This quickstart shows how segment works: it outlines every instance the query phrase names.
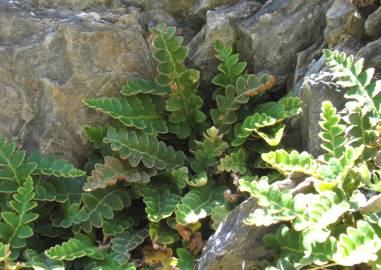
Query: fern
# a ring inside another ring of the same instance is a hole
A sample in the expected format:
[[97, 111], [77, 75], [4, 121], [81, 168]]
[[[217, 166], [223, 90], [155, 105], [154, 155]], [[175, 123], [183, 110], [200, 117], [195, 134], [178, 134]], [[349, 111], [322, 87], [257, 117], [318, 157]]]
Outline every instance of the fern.
[[150, 97], [146, 96], [139, 97], [131, 96], [120, 100], [114, 97], [110, 98], [86, 99], [84, 102], [88, 107], [96, 109], [105, 113], [118, 120], [127, 127], [134, 127], [143, 130], [149, 134], [164, 133], [168, 133], [168, 128], [163, 117], [157, 110]]
[[225, 157], [220, 159], [220, 163], [218, 167], [219, 171], [225, 171], [230, 172], [239, 173], [243, 175], [247, 173], [248, 172], [247, 163], [248, 156], [245, 150], [243, 149], [239, 149], [239, 150], [230, 154], [225, 156]]
[[148, 169], [144, 170], [139, 168], [133, 168], [123, 163], [117, 159], [112, 157], [106, 156], [104, 164], [96, 164], [95, 168], [92, 172], [92, 176], [88, 177], [88, 180], [84, 187], [84, 191], [92, 191], [96, 189], [102, 189], [116, 184], [117, 181], [124, 181], [130, 183], [148, 183], [151, 176], [156, 174], [156, 169]]
[[126, 264], [129, 260], [131, 256], [130, 251], [134, 250], [136, 247], [143, 243], [143, 242], [149, 235], [149, 231], [146, 229], [139, 230], [141, 231], [127, 230], [129, 231], [119, 235], [118, 235], [111, 241], [112, 245], [112, 249], [117, 255], [114, 257], [115, 261], [122, 265], [122, 264]]
[[179, 258], [178, 265], [179, 269], [184, 270], [193, 270], [194, 268], [196, 257], [190, 252], [187, 249], [183, 248], [178, 248], [176, 251], [177, 254]]
[[77, 169], [71, 164], [70, 164], [65, 160], [55, 160], [53, 156], [47, 155], [42, 155], [38, 152], [34, 152], [28, 157], [28, 162], [37, 164], [37, 166], [33, 173], [34, 174], [41, 174], [45, 175], [58, 177], [73, 178], [82, 176], [86, 173], [84, 171]]
[[1, 217], [5, 222], [0, 223], [0, 238], [4, 240], [5, 242], [10, 244], [12, 248], [20, 248], [25, 247], [26, 243], [26, 239], [31, 237], [33, 234], [33, 230], [30, 225], [33, 221], [37, 219], [39, 215], [36, 213], [30, 211], [37, 207], [37, 203], [33, 200], [34, 196], [33, 183], [32, 178], [29, 176], [24, 182], [17, 190], [17, 193], [13, 195], [13, 199], [9, 203], [9, 205], [13, 211], [5, 211], [1, 213]]
[[198, 188], [191, 189], [181, 200], [181, 202], [178, 206], [176, 212], [176, 219], [179, 224], [186, 225], [197, 222], [197, 221], [210, 215], [211, 215], [213, 210], [216, 206], [224, 204], [224, 196], [223, 194], [226, 188], [223, 186], [215, 186], [211, 184]]
[[173, 147], [165, 145], [165, 143], [160, 141], [155, 137], [146, 134], [138, 135], [133, 131], [129, 132], [125, 129], [121, 129], [118, 131], [111, 126], [108, 130], [107, 137], [103, 140], [107, 143], [111, 143], [111, 147], [114, 151], [118, 151], [121, 158], [123, 159], [127, 159], [132, 167], [136, 167], [141, 162], [148, 168], [156, 168], [161, 170], [166, 169], [171, 169], [182, 166], [184, 159], [184, 153], [179, 151], [175, 151]]
[[380, 229], [375, 230], [368, 222], [361, 220], [357, 221], [357, 228], [352, 227], [348, 227], [346, 233], [340, 235], [340, 239], [338, 243], [337, 252], [333, 256], [333, 260], [340, 265], [349, 266], [362, 263], [369, 263], [376, 260], [378, 251], [381, 249], [381, 241], [380, 237], [376, 231]]
[[332, 157], [339, 159], [344, 155], [345, 149], [344, 145], [346, 141], [344, 134], [345, 126], [339, 123], [341, 118], [336, 114], [336, 110], [330, 102], [322, 102], [322, 110], [321, 117], [322, 121], [319, 123], [322, 129], [322, 131], [319, 135], [323, 142], [320, 146], [327, 152], [323, 158], [326, 162]]
[[167, 99], [165, 108], [170, 113], [169, 120], [171, 124], [170, 127], [171, 132], [175, 133], [180, 138], [185, 138], [190, 135], [192, 128], [193, 122], [200, 123], [206, 119], [205, 115], [200, 109], [203, 104], [203, 100], [194, 92], [198, 89], [199, 71], [192, 69], [187, 69], [183, 63], [188, 55], [188, 49], [182, 45], [183, 39], [175, 35], [176, 27], [168, 27], [164, 24], [160, 24], [156, 27], [151, 29], [152, 33], [156, 36], [154, 43], [155, 52], [153, 57], [158, 61], [156, 82], [160, 85], [170, 87], [171, 93]]
[[228, 145], [222, 138], [222, 135], [219, 135], [219, 130], [214, 127], [210, 128], [204, 135], [204, 140], [201, 142], [196, 140], [196, 148], [194, 151], [195, 160], [191, 162], [192, 169], [197, 172], [201, 172], [207, 170], [208, 167], [215, 166], [218, 162], [217, 157], [221, 156], [223, 152], [227, 149]]
[[153, 186], [146, 185], [138, 188], [138, 192], [143, 195], [143, 200], [146, 205], [145, 211], [146, 209], [148, 219], [153, 222], [157, 222], [172, 215], [176, 208], [177, 204], [180, 200], [181, 196], [171, 193], [168, 189], [162, 188], [156, 188]]
[[216, 56], [221, 62], [217, 68], [220, 73], [215, 76], [212, 80], [212, 83], [218, 86], [224, 87], [225, 88], [229, 85], [236, 85], [237, 80], [241, 75], [244, 71], [247, 65], [247, 62], [239, 62], [239, 55], [233, 53], [233, 49], [224, 45], [221, 41], [217, 41], [214, 47], [216, 52]]
[[292, 172], [298, 172], [303, 173], [307, 175], [315, 175], [317, 168], [317, 164], [313, 157], [312, 157], [306, 152], [299, 153], [293, 150], [289, 153], [284, 150], [279, 150], [271, 152], [262, 154], [261, 156], [264, 161], [268, 163], [273, 167], [286, 176]]
[[57, 245], [45, 251], [46, 256], [52, 259], [57, 260], [66, 260], [70, 261], [86, 256], [99, 260], [105, 259], [102, 253], [98, 248], [94, 247], [90, 240], [87, 236], [83, 235], [77, 235], [77, 237], [69, 240], [61, 245]]
[[131, 81], [127, 83], [127, 85], [122, 88], [121, 93], [126, 96], [134, 96], [140, 94], [147, 94], [161, 96], [165, 96], [170, 95], [171, 91], [170, 87], [166, 86], [161, 86], [154, 82], [145, 80], [137, 80], [135, 81]]

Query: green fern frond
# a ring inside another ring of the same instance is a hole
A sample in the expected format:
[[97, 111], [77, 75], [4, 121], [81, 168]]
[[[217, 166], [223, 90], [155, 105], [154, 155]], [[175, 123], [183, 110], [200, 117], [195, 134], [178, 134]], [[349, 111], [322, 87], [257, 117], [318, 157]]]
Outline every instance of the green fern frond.
[[51, 259], [61, 261], [63, 260], [72, 261], [78, 258], [85, 257], [85, 256], [100, 260], [104, 259], [104, 256], [100, 250], [92, 244], [91, 240], [87, 236], [83, 235], [77, 235], [76, 237], [69, 240], [60, 245], [57, 245], [45, 251], [45, 255]]
[[64, 263], [61, 261], [54, 260], [49, 258], [44, 254], [40, 254], [36, 251], [32, 249], [28, 249], [26, 250], [25, 250], [24, 254], [26, 261], [25, 265], [35, 270], [64, 270]]
[[159, 244], [164, 246], [173, 244], [177, 241], [179, 241], [180, 237], [177, 231], [171, 228], [163, 222], [159, 223], [150, 223], [149, 232], [150, 237], [153, 243]]
[[71, 203], [66, 203], [62, 205], [59, 211], [52, 213], [51, 217], [52, 223], [53, 226], [58, 227], [67, 228], [71, 227], [76, 224], [80, 224], [81, 222], [85, 222], [89, 217], [85, 210], [80, 208], [80, 204], [78, 203], [69, 204]]
[[117, 151], [122, 159], [128, 159], [128, 160], [132, 167], [137, 167], [141, 161], [146, 168], [156, 168], [162, 170], [166, 169], [170, 170], [183, 165], [185, 156], [183, 152], [175, 151], [172, 146], [168, 146], [163, 142], [158, 140], [157, 137], [148, 135], [144, 133], [140, 135], [133, 131], [128, 132], [125, 128], [118, 131], [114, 128], [110, 127], [104, 140], [105, 143], [111, 143], [111, 147], [113, 151]]
[[322, 131], [319, 135], [322, 141], [321, 147], [327, 152], [322, 158], [327, 162], [332, 157], [339, 159], [344, 156], [345, 149], [344, 144], [346, 143], [346, 139], [344, 135], [345, 126], [340, 123], [340, 116], [336, 114], [336, 108], [334, 108], [331, 102], [327, 101], [322, 103], [322, 112], [320, 116], [322, 120], [319, 123], [321, 127]]
[[189, 49], [182, 46], [183, 38], [175, 35], [176, 27], [168, 27], [164, 24], [160, 24], [150, 30], [154, 35], [154, 46], [155, 50], [154, 57], [158, 62], [157, 69], [156, 83], [162, 86], [170, 87], [171, 93], [166, 103], [165, 109], [170, 113], [169, 120], [171, 124], [169, 127], [170, 131], [174, 133], [180, 138], [187, 138], [190, 134], [195, 122], [202, 123], [206, 118], [205, 114], [200, 110], [203, 104], [203, 100], [194, 92], [198, 89], [199, 71], [192, 69], [187, 69], [183, 63], [188, 55]]
[[184, 270], [193, 270], [195, 265], [196, 257], [195, 255], [186, 249], [184, 248], [179, 248], [175, 250], [178, 257], [179, 257], [178, 264], [179, 269]]
[[24, 179], [31, 175], [36, 168], [38, 164], [30, 162], [24, 162], [25, 158], [25, 150], [16, 150], [16, 145], [12, 143], [7, 143], [4, 138], [0, 137], [0, 179], [5, 180], [16, 181], [20, 185]]
[[138, 192], [143, 196], [143, 200], [146, 206], [145, 209], [149, 220], [153, 222], [157, 222], [172, 215], [176, 208], [177, 204], [180, 200], [181, 196], [170, 192], [167, 188], [159, 188], [148, 185], [143, 185], [138, 187]]
[[212, 228], [215, 230], [217, 230], [222, 221], [227, 217], [230, 212], [230, 210], [225, 207], [227, 206], [224, 205], [223, 205], [215, 207], [212, 211], [211, 218], [213, 222], [212, 224]]
[[106, 188], [101, 190], [97, 190], [93, 192], [89, 193], [82, 193], [82, 200], [84, 205], [84, 209], [89, 218], [85, 223], [89, 225], [84, 227], [90, 227], [90, 231], [92, 226], [98, 228], [103, 227], [104, 219], [109, 220], [114, 217], [114, 211], [118, 211], [121, 210], [125, 207], [130, 205], [130, 197], [128, 192], [118, 189], [107, 190]]
[[259, 76], [255, 75], [250, 75], [242, 76], [236, 79], [236, 83], [227, 85], [224, 94], [217, 94], [216, 96], [217, 108], [211, 110], [211, 116], [215, 126], [220, 129], [221, 133], [226, 134], [230, 129], [232, 125], [236, 122], [238, 118], [237, 111], [241, 106], [249, 101], [250, 96], [254, 96], [261, 91], [261, 89], [270, 79], [269, 75], [264, 74]]
[[131, 256], [130, 252], [136, 248], [143, 243], [145, 239], [150, 235], [148, 229], [143, 229], [139, 231], [135, 231], [131, 229], [126, 232], [117, 236], [111, 240], [112, 249], [117, 255], [114, 257], [115, 261], [122, 265], [128, 263]]
[[223, 140], [222, 135], [219, 135], [219, 130], [214, 127], [210, 127], [204, 135], [204, 140], [201, 142], [196, 140], [196, 148], [193, 152], [196, 159], [191, 162], [191, 166], [193, 170], [199, 173], [203, 171], [206, 171], [208, 167], [215, 166], [218, 162], [217, 158], [222, 155], [223, 152], [228, 148], [228, 144]]
[[133, 96], [141, 94], [147, 94], [160, 96], [164, 96], [168, 95], [172, 92], [171, 91], [170, 87], [166, 86], [161, 86], [154, 82], [146, 80], [138, 80], [134, 81], [130, 81], [122, 88], [121, 93], [126, 96]]
[[33, 230], [30, 224], [40, 216], [36, 213], [30, 211], [37, 207], [37, 203], [33, 200], [35, 195], [34, 192], [32, 177], [28, 177], [21, 186], [17, 189], [17, 193], [13, 195], [13, 199], [9, 201], [9, 205], [13, 211], [5, 211], [0, 214], [4, 222], [0, 222], [0, 238], [4, 240], [5, 242], [10, 244], [12, 248], [20, 248], [25, 247], [26, 243], [26, 239], [31, 237], [33, 234]]
[[302, 108], [301, 106], [302, 104], [300, 98], [293, 96], [285, 96], [278, 101], [278, 103], [283, 105], [284, 109], [284, 118], [291, 118], [298, 115], [302, 112]]
[[212, 214], [213, 209], [217, 206], [223, 205], [225, 201], [224, 196], [224, 192], [227, 188], [223, 186], [217, 186], [210, 184], [204, 186], [197, 188], [193, 188], [181, 199], [181, 203], [179, 203], [176, 212], [176, 219], [179, 224], [186, 225], [196, 222]]
[[[109, 253], [105, 255], [105, 260], [97, 262], [93, 262], [89, 268], [89, 270], [136, 270], [136, 267], [134, 262], [127, 263], [123, 264], [119, 264], [116, 260], [116, 257], [119, 255], [114, 252]], [[88, 270], [88, 268], [84, 269]]]
[[38, 152], [32, 152], [28, 158], [28, 162], [35, 163], [38, 165], [32, 174], [41, 174], [50, 176], [70, 178], [74, 178], [79, 177], [85, 175], [85, 172], [76, 168], [65, 160], [55, 160], [54, 156], [48, 155], [43, 155]]
[[308, 175], [315, 175], [317, 168], [317, 163], [311, 155], [306, 152], [299, 153], [294, 150], [289, 153], [283, 149], [270, 152], [261, 154], [262, 159], [283, 174], [288, 175], [293, 172], [299, 172]]
[[337, 246], [337, 252], [333, 256], [333, 260], [337, 263], [341, 265], [348, 266], [352, 266], [358, 264], [365, 263], [369, 263], [376, 260], [378, 251], [381, 249], [381, 239], [378, 233], [380, 226], [376, 229], [372, 227], [369, 223], [363, 220], [359, 220], [357, 223], [357, 227], [348, 227], [345, 233], [340, 235], [339, 239]]
[[114, 218], [110, 220], [104, 220], [102, 231], [105, 236], [114, 236], [120, 234], [124, 232], [129, 228], [130, 228], [130, 222], [124, 219], [116, 218]]
[[130, 183], [147, 183], [150, 181], [150, 177], [156, 174], [156, 169], [149, 169], [133, 168], [117, 159], [109, 156], [104, 157], [104, 164], [96, 164], [91, 176], [88, 177], [87, 181], [84, 186], [84, 191], [92, 191], [96, 189], [102, 189], [108, 186], [113, 186], [119, 181], [124, 181]]
[[143, 130], [149, 134], [164, 133], [168, 133], [168, 128], [165, 120], [161, 114], [157, 110], [150, 97], [146, 96], [136, 97], [138, 96], [131, 96], [120, 100], [114, 97], [110, 98], [87, 99], [83, 101], [87, 106], [103, 112], [120, 121], [120, 122], [128, 127], [132, 127]]
[[247, 163], [248, 155], [246, 151], [241, 148], [237, 151], [233, 152], [220, 159], [220, 163], [217, 170], [222, 171], [238, 173], [242, 175], [246, 174], [248, 172]]
[[324, 55], [326, 60], [326, 64], [334, 73], [337, 79], [336, 83], [343, 87], [348, 88], [345, 97], [356, 101], [358, 107], [362, 107], [363, 111], [371, 111], [380, 117], [381, 94], [380, 93], [381, 81], [377, 81], [373, 79], [375, 70], [371, 68], [363, 71], [364, 59], [361, 59], [355, 62], [353, 56], [348, 56], [343, 52], [324, 50]]
[[304, 212], [306, 205], [306, 199], [303, 194], [298, 194], [294, 198], [290, 190], [281, 191], [276, 185], [269, 185], [266, 180], [260, 180], [259, 182], [253, 181], [240, 180], [240, 189], [250, 193], [250, 195], [257, 199], [258, 206], [264, 207], [256, 209], [253, 213], [252, 212], [244, 222], [249, 225], [266, 226], [283, 221], [290, 221], [296, 219], [295, 223], [300, 223], [304, 218]]
[[212, 83], [218, 86], [225, 87], [229, 85], [236, 85], [237, 80], [244, 71], [248, 63], [239, 61], [239, 54], [233, 54], [233, 49], [230, 47], [224, 45], [221, 41], [217, 41], [215, 44], [216, 57], [221, 61], [217, 68], [220, 73], [215, 76], [212, 80]]

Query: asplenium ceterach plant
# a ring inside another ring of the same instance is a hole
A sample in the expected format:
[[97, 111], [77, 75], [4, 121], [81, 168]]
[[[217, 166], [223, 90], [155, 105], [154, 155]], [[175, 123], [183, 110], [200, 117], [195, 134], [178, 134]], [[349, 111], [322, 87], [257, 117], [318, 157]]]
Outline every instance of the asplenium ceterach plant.
[[374, 69], [364, 69], [364, 59], [355, 62], [353, 57], [340, 52], [325, 50], [324, 53], [327, 66], [334, 76], [334, 81], [345, 94], [347, 101], [344, 112], [339, 114], [334, 106], [327, 100], [321, 104], [320, 138], [324, 154], [316, 158], [305, 152], [278, 150], [262, 154], [262, 159], [268, 164], [286, 177], [298, 176], [298, 181], [302, 175], [313, 185], [308, 189], [282, 190], [277, 183], [270, 184], [265, 176], [258, 181], [241, 180], [241, 190], [246, 191], [256, 198], [260, 207], [253, 212], [245, 222], [255, 226], [268, 226], [274, 224], [279, 224], [277, 231], [264, 237], [265, 244], [275, 252], [273, 264], [266, 269], [345, 269], [352, 266], [367, 265], [372, 269], [381, 269], [381, 250], [380, 177], [380, 125], [381, 81], [374, 79]]

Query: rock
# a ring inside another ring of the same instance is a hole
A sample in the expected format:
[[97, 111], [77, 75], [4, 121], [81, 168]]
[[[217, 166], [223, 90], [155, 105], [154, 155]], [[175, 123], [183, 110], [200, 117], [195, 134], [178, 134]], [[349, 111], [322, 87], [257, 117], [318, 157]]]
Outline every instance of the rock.
[[215, 57], [214, 44], [218, 39], [227, 45], [232, 46], [235, 44], [237, 36], [236, 34], [235, 25], [238, 21], [248, 17], [258, 11], [261, 5], [259, 3], [243, 1], [231, 7], [225, 7], [217, 8], [216, 10], [208, 12], [205, 26], [202, 29], [191, 41], [188, 45], [190, 49], [189, 57], [192, 64], [201, 70], [201, 76], [204, 81], [209, 82], [216, 73], [218, 61]]
[[368, 17], [365, 23], [365, 28], [366, 32], [370, 37], [375, 38], [381, 37], [381, 8], [380, 6], [377, 10]]
[[262, 240], [263, 236], [268, 233], [273, 231], [275, 227], [257, 227], [245, 225], [243, 221], [258, 207], [254, 198], [245, 201], [232, 211], [227, 218], [219, 227], [215, 234], [209, 239], [195, 268], [197, 270], [222, 270], [245, 269], [256, 269], [264, 260], [268, 260], [271, 256], [264, 246]]
[[198, 0], [197, 2], [192, 9], [191, 13], [193, 14], [191, 15], [204, 16], [205, 16], [208, 10], [212, 10], [218, 7], [226, 5], [231, 5], [235, 4], [240, 1], [238, 0]]
[[324, 32], [325, 40], [327, 43], [328, 47], [332, 48], [339, 43], [341, 39], [343, 34], [349, 34], [356, 38], [360, 40], [365, 37], [365, 20], [355, 15], [355, 10], [350, 4], [348, 0], [335, 0], [329, 9], [326, 15], [326, 20], [327, 26]]
[[187, 17], [189, 14], [192, 8], [197, 0], [175, 0], [177, 1], [171, 0], [127, 0], [126, 2], [130, 4], [132, 3], [133, 4], [141, 6], [144, 10], [145, 11], [159, 10], [163, 10], [176, 17], [177, 18], [181, 17], [182, 18]]
[[259, 12], [244, 21], [238, 25], [238, 32], [239, 36], [238, 51], [253, 63], [255, 72], [268, 71], [276, 75], [278, 80], [278, 86], [284, 86], [288, 78], [292, 74], [296, 61], [296, 54], [315, 44], [321, 44], [325, 25], [325, 14], [331, 2], [332, 1], [310, 0], [275, 0], [266, 2]]
[[368, 67], [372, 67], [376, 69], [377, 71], [381, 73], [381, 37], [377, 40], [369, 43], [358, 51], [356, 55], [357, 58], [364, 58], [365, 60], [365, 65]]
[[345, 104], [345, 100], [342, 92], [335, 91], [336, 86], [332, 84], [332, 74], [328, 72], [321, 72], [317, 74], [312, 74], [309, 76], [305, 77], [302, 87], [301, 92], [302, 109], [301, 130], [304, 147], [309, 153], [316, 157], [322, 154], [321, 141], [318, 135], [321, 130], [319, 123], [320, 119], [321, 107], [321, 102], [328, 100], [339, 110], [341, 110]]
[[120, 0], [27, 0], [24, 2], [29, 2], [34, 6], [32, 7], [54, 8], [65, 8], [75, 10], [85, 10], [98, 6], [104, 6], [110, 8], [119, 8], [123, 7], [122, 1]]
[[82, 16], [87, 13], [65, 12], [64, 16], [56, 10], [34, 10], [0, 0], [0, 81], [0, 134], [23, 144], [27, 150], [38, 150], [55, 154], [80, 164], [87, 151], [87, 140], [84, 134], [84, 125], [102, 125], [106, 117], [87, 108], [82, 103], [83, 98], [116, 95], [127, 80], [138, 77], [153, 78], [154, 73], [150, 55], [142, 28], [132, 17], [128, 24], [122, 23], [113, 24], [102, 20], [98, 20], [93, 16]]

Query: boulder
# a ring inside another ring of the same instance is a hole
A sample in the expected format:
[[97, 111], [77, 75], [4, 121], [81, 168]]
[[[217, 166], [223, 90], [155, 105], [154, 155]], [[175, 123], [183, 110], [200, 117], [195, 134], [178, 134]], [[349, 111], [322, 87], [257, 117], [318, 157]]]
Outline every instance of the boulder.
[[381, 72], [381, 36], [380, 38], [374, 41], [367, 44], [357, 52], [356, 57], [360, 58], [361, 57], [365, 59], [365, 63], [367, 67], [372, 67], [376, 69], [380, 74]]
[[235, 44], [237, 37], [235, 26], [238, 21], [248, 17], [258, 11], [261, 5], [256, 2], [243, 1], [231, 7], [227, 6], [218, 8], [215, 10], [208, 12], [205, 26], [202, 29], [191, 41], [188, 45], [190, 49], [190, 55], [189, 53], [190, 60], [195, 67], [201, 70], [201, 76], [204, 81], [209, 82], [217, 71], [217, 66], [218, 62], [215, 57], [214, 44], [218, 39], [227, 45], [232, 46]]
[[198, 0], [194, 6], [193, 5], [192, 12], [191, 10], [192, 15], [203, 16], [201, 17], [205, 16], [208, 11], [208, 10], [212, 10], [218, 7], [226, 5], [231, 5], [235, 4], [240, 1], [238, 0]]
[[375, 38], [381, 37], [381, 8], [380, 6], [377, 10], [368, 17], [365, 23], [365, 28], [366, 32], [370, 37]]
[[75, 10], [85, 10], [96, 7], [101, 6], [111, 8], [121, 8], [124, 6], [122, 2], [122, 0], [27, 0], [23, 1], [26, 2], [31, 3], [33, 7], [50, 8], [65, 8]]
[[255, 72], [268, 71], [276, 75], [278, 79], [278, 86], [284, 86], [287, 80], [291, 76], [296, 63], [297, 53], [302, 51], [310, 47], [314, 44], [321, 44], [323, 39], [323, 31], [325, 27], [325, 14], [332, 1], [310, 0], [274, 0], [268, 2], [255, 14], [238, 25], [238, 32], [239, 36], [238, 49], [243, 56], [253, 63]]
[[326, 14], [326, 21], [327, 25], [324, 34], [325, 40], [328, 46], [328, 47], [332, 48], [339, 43], [340, 43], [344, 34], [349, 34], [359, 40], [363, 39], [366, 35], [365, 30], [365, 19], [355, 15], [355, 10], [348, 0], [335, 0], [329, 9]]
[[34, 10], [18, 4], [10, 4], [6, 1], [0, 0], [0, 81], [0, 134], [20, 143], [28, 150], [38, 150], [69, 159], [79, 165], [87, 152], [87, 140], [84, 134], [84, 127], [88, 125], [102, 125], [106, 117], [85, 107], [82, 102], [83, 98], [117, 95], [121, 87], [127, 80], [139, 77], [153, 78], [154, 72], [149, 50], [142, 30], [134, 15], [125, 15], [122, 20], [111, 23], [101, 19], [99, 14], [68, 12], [61, 13], [55, 10]]

